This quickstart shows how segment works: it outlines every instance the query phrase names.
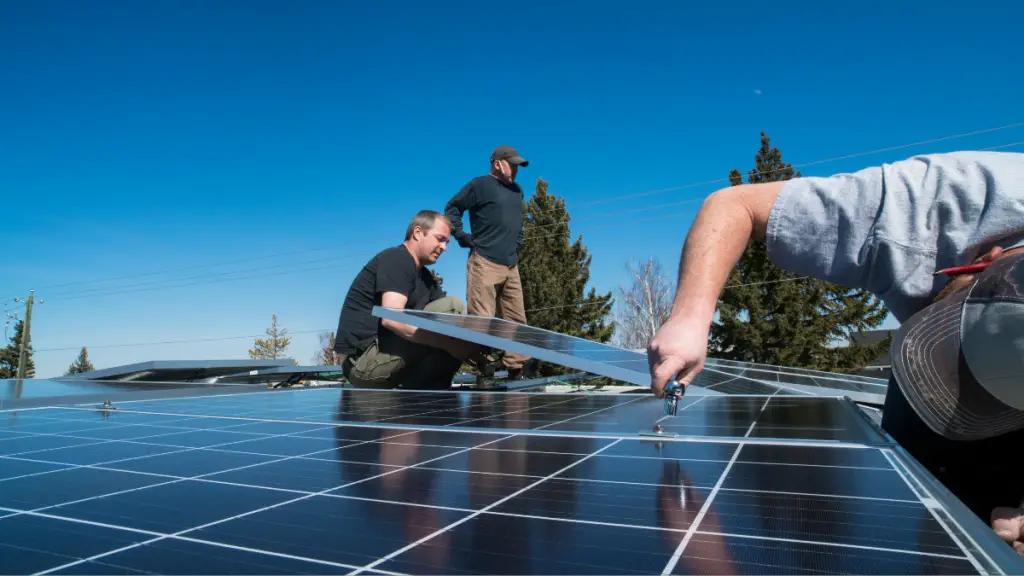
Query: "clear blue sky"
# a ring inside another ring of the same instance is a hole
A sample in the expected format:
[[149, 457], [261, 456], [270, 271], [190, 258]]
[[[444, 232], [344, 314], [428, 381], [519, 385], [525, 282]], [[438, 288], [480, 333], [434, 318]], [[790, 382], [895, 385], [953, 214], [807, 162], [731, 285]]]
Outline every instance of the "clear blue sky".
[[[789, 160], [797, 164], [1024, 121], [1020, 2], [930, 3], [864, 1], [852, 4], [748, 2], [425, 2], [111, 1], [2, 2], [0, 9], [0, 184], [3, 214], [0, 297], [38, 291], [33, 333], [38, 376], [60, 375], [86, 344], [97, 367], [151, 359], [244, 358], [251, 338], [154, 346], [101, 348], [105, 345], [261, 334], [274, 312], [291, 331], [333, 329], [349, 282], [367, 256], [400, 240], [409, 217], [421, 208], [440, 209], [467, 179], [486, 171], [488, 152], [499, 143], [513, 144], [533, 163], [519, 174], [528, 192], [539, 175], [564, 197], [593, 256], [593, 282], [600, 291], [616, 287], [627, 259], [656, 256], [672, 273], [692, 215], [687, 206], [650, 208], [703, 196], [718, 187], [712, 184], [623, 201], [591, 204], [602, 199], [724, 177], [732, 167], [749, 170], [763, 129]], [[846, 171], [923, 152], [996, 146], [1024, 140], [1024, 127], [813, 166], [805, 175]], [[451, 293], [463, 294], [465, 252], [454, 245], [437, 266]], [[312, 334], [294, 336], [291, 355], [308, 364], [318, 344]], [[60, 285], [167, 270], [172, 273], [64, 286]]]

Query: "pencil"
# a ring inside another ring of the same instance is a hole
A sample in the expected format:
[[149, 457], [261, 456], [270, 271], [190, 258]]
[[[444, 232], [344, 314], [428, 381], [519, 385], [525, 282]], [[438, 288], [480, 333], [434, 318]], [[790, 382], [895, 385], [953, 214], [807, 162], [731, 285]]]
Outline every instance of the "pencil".
[[933, 275], [945, 275], [949, 276], [972, 273], [981, 271], [987, 268], [992, 262], [984, 262], [963, 266], [946, 268], [934, 272]]

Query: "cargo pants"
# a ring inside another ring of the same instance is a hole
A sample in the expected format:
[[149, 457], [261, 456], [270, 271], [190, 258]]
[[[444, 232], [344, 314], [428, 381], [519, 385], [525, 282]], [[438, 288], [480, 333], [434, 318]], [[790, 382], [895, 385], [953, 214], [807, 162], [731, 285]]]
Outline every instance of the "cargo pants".
[[[367, 349], [356, 357], [347, 357], [342, 369], [347, 380], [356, 388], [381, 388], [448, 389], [463, 362], [440, 348], [410, 342], [396, 335], [383, 340], [383, 344], [380, 338], [375, 339]], [[425, 305], [424, 311], [457, 314], [466, 314], [466, 308], [458, 297], [445, 297]]]
[[[467, 263], [467, 306], [469, 315], [489, 317], [497, 317], [522, 324], [527, 324], [522, 286], [518, 266], [510, 267], [494, 263], [471, 250]], [[529, 357], [507, 351], [504, 356], [503, 362], [507, 370], [521, 370]]]

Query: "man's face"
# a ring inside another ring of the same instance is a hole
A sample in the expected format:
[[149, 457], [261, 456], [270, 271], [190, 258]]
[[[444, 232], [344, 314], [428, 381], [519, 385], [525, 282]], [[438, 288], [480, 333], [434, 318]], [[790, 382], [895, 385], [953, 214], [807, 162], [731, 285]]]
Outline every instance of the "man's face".
[[518, 165], [512, 164], [506, 160], [502, 159], [503, 160], [497, 160], [493, 162], [493, 168], [497, 175], [501, 175], [505, 181], [510, 183], [515, 181], [518, 170]]
[[430, 230], [425, 230], [418, 228], [414, 231], [414, 236], [418, 259], [424, 265], [435, 264], [446, 249], [447, 244], [450, 239], [450, 228], [443, 222], [438, 219]]

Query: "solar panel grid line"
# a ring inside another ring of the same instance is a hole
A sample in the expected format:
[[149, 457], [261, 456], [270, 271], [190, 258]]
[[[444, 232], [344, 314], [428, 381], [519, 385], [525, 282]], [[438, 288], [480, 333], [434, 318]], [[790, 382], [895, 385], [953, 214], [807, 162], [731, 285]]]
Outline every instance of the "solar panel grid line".
[[445, 425], [443, 426], [448, 427], [486, 420], [505, 417], [511, 414], [521, 413], [548, 407], [548, 406], [562, 404], [579, 401], [586, 398], [585, 396], [580, 396], [546, 405], [506, 412], [502, 414], [478, 418], [461, 421]]
[[[675, 551], [663, 569], [662, 575], [671, 574], [679, 560], [711, 506], [714, 498], [722, 488], [728, 474], [738, 458], [745, 444], [740, 442], [733, 452], [731, 457], [695, 518]], [[758, 417], [754, 418], [744, 436], [748, 438], [773, 397], [769, 397], [765, 401], [758, 413]]]
[[29, 512], [25, 514], [67, 522], [71, 522], [153, 536], [152, 539], [135, 543], [94, 555], [90, 557], [76, 560], [38, 572], [33, 576], [42, 576], [69, 569], [79, 565], [90, 563], [100, 559], [167, 539], [174, 539], [259, 554], [263, 554], [326, 565], [338, 568], [352, 569], [354, 566], [311, 558], [307, 558], [270, 551], [255, 549], [224, 543], [200, 540], [182, 536], [164, 534], [148, 530], [67, 517], [36, 512]]
[[51, 406], [36, 406], [32, 407], [19, 408], [17, 407], [11, 408], [6, 408], [0, 409], [0, 414], [6, 413], [19, 412], [38, 411], [43, 410], [47, 410], [51, 408]]
[[[167, 444], [140, 442], [139, 440], [151, 439], [185, 433], [197, 433], [210, 430], [200, 430], [184, 428], [180, 431], [139, 437], [135, 440], [116, 439], [76, 445], [35, 450], [3, 455], [9, 457], [15, 457], [70, 448], [79, 448], [120, 443], [156, 446], [166, 446], [174, 448], [182, 448], [178, 452], [232, 445], [262, 438], [281, 436], [291, 436], [311, 432], [308, 430], [287, 434], [274, 435], [254, 433], [241, 433], [253, 436], [252, 438], [245, 438], [235, 441], [216, 444], [205, 447], [194, 447], [171, 444]], [[75, 438], [88, 439], [90, 438], [61, 434], [47, 434], [47, 436], [66, 438]], [[16, 439], [5, 439], [0, 442], [12, 441]], [[327, 429], [331, 426], [324, 426], [317, 429]], [[231, 427], [246, 425], [248, 423], [242, 423]], [[215, 431], [223, 431], [223, 428], [219, 428]], [[148, 456], [139, 456], [143, 458]]]
[[[80, 465], [49, 461], [32, 460], [52, 464], [58, 464], [67, 467], [59, 469], [28, 474], [0, 480], [0, 487], [2, 482], [57, 473], [76, 468], [111, 469], [116, 471], [137, 474], [145, 474], [136, 471], [110, 467], [110, 465], [131, 461], [200, 450], [203, 448], [185, 448], [185, 449], [149, 455], [118, 459], [97, 464]], [[264, 462], [260, 462], [250, 465], [189, 477], [184, 477], [178, 481], [200, 479], [206, 476], [234, 471], [251, 467], [258, 465], [274, 463], [299, 457], [299, 456], [290, 456]], [[329, 448], [304, 454], [300, 456], [309, 456], [325, 452], [337, 450], [339, 448]], [[373, 441], [361, 441], [341, 447], [342, 449], [369, 443]], [[385, 438], [395, 438], [414, 433], [416, 431], [410, 431]], [[282, 434], [278, 435], [268, 435], [268, 437], [284, 437], [293, 436], [293, 434]], [[230, 445], [246, 442], [250, 440], [244, 440], [223, 444]], [[101, 497], [106, 497], [114, 494], [106, 494]], [[67, 501], [59, 505], [68, 505]], [[22, 458], [10, 458], [14, 459], [27, 460]], [[82, 501], [96, 499], [88, 498]]]
[[[803, 543], [824, 546], [836, 546], [877, 551], [886, 551], [937, 557], [942, 557], [958, 559], [963, 557], [942, 554], [882, 547], [828, 542], [818, 542], [795, 539], [742, 535], [742, 537], [758, 540], [778, 541], [794, 543]], [[682, 532], [684, 530], [660, 527], [650, 527], [632, 524], [624, 524], [519, 514], [490, 511], [486, 513], [514, 517], [531, 518], [576, 523], [584, 523], [611, 527], [634, 528], [640, 528], [652, 530]], [[408, 505], [464, 512], [474, 512], [471, 509], [432, 505], [425, 505], [409, 502], [402, 502], [403, 505]], [[182, 537], [178, 539], [187, 539], [198, 543], [220, 545], [249, 551], [266, 552], [258, 550], [204, 540]], [[328, 495], [327, 496], [347, 499], [395, 504], [393, 501], [344, 495]], [[697, 531], [697, 533], [713, 536], [741, 536], [729, 533], [724, 533]], [[112, 528], [136, 530], [115, 525], [86, 521], [93, 524]], [[55, 515], [47, 515], [55, 519], [79, 521], [78, 519]], [[289, 555], [284, 556], [302, 560], [317, 560], [313, 558]], [[156, 532], [137, 530], [148, 534], [173, 537]], [[337, 563], [325, 562], [330, 565], [338, 565]], [[343, 565], [342, 567], [356, 568], [351, 566]], [[145, 542], [137, 545], [144, 545], [150, 542]], [[56, 568], [46, 572], [56, 571]], [[296, 492], [291, 490], [285, 490], [289, 492]]]
[[[786, 366], [779, 366], [761, 363], [729, 360], [711, 357], [706, 360], [706, 364], [725, 366], [748, 369], [756, 369], [771, 373], [799, 375], [809, 376], [836, 377], [837, 373], [811, 369]], [[854, 380], [871, 384], [886, 385], [886, 379], [854, 374], [843, 374], [841, 379], [848, 380]]]
[[[189, 480], [198, 480], [208, 476], [241, 470], [263, 465], [294, 459], [299, 456], [289, 456], [263, 462], [259, 462], [251, 464], [188, 477], [180, 477], [173, 481], [140, 487], [112, 493], [107, 493], [74, 501], [64, 502], [24, 512], [37, 512], [63, 506], [115, 496], [119, 494], [134, 492], [140, 490], [157, 487]], [[188, 452], [192, 450], [182, 450], [174, 452], [122, 459], [106, 463], [107, 465], [183, 452]], [[65, 464], [69, 468], [50, 471], [56, 473], [77, 468], [97, 468], [97, 465], [85, 465]], [[328, 451], [336, 450], [339, 448], [331, 448], [303, 454], [307, 456]], [[115, 471], [133, 474], [145, 474], [133, 470], [115, 469]], [[368, 443], [371, 441], [364, 441], [357, 444], [343, 446], [342, 449], [356, 445]], [[413, 433], [407, 432], [392, 437], [398, 437]], [[0, 480], [0, 486], [4, 482], [15, 478]], [[289, 435], [277, 435], [282, 437]]]
[[[191, 477], [182, 477], [113, 467], [107, 467], [97, 464], [87, 464], [79, 465], [62, 462], [45, 462], [62, 465], [130, 472], [147, 476], [154, 476], [162, 478], [171, 478], [183, 480], [195, 480], [233, 486], [240, 486], [258, 488], [268, 488], [260, 486], [209, 480], [203, 477], [210, 475], [203, 475]], [[781, 465], [851, 469], [891, 469], [870, 466], [836, 465], [776, 462], [772, 465]], [[652, 457], [608, 454], [601, 456], [606, 458], [647, 459], [665, 459]], [[697, 462], [725, 462], [728, 460], [719, 460], [696, 458], [672, 458], [673, 460]], [[590, 482], [604, 484], [630, 484], [646, 486], [654, 486], [651, 484], [627, 483], [621, 482], [594, 480], [586, 480]], [[463, 472], [464, 470], [426, 466], [418, 466], [423, 468], [446, 471]], [[511, 452], [543, 453], [538, 451], [522, 451], [481, 448], [480, 450]], [[505, 474], [495, 475], [500, 476], [532, 478], [541, 478], [543, 477]], [[290, 459], [318, 459], [313, 456], [299, 455]], [[229, 469], [211, 472], [212, 475], [222, 474]], [[302, 493], [308, 493], [308, 491], [294, 490], [288, 490], [289, 492]], [[737, 460], [741, 462], [760, 463], [755, 460]], [[372, 444], [382, 442], [378, 441], [366, 441], [365, 444]], [[809, 494], [803, 493], [799, 495], [815, 495], [819, 496], [822, 494]], [[434, 446], [427, 444], [417, 444], [417, 446]], [[259, 465], [273, 462], [269, 461], [253, 465]], [[343, 462], [347, 460], [323, 460]], [[585, 456], [586, 454], [575, 453], [574, 455]], [[776, 491], [761, 491], [768, 492], [783, 493]], [[386, 444], [402, 444], [390, 442]], [[439, 446], [447, 448], [451, 446]], [[67, 502], [59, 505], [67, 505]]]
[[[168, 401], [175, 401], [193, 399], [213, 399], [227, 397], [235, 397], [238, 393], [225, 393], [223, 394], [210, 394], [191, 396], [185, 396], [170, 398], [144, 398], [119, 400], [117, 404], [127, 404], [145, 402]], [[255, 395], [277, 394], [282, 391], [280, 390], [248, 389], [244, 392], [244, 396]], [[320, 391], [320, 388], [298, 388], [288, 390], [289, 393], [307, 393]], [[33, 409], [41, 409], [43, 410], [55, 408], [52, 406], [42, 406], [22, 409], [15, 408], [10, 411], [19, 411]], [[66, 408], [77, 407], [86, 407], [92, 405], [93, 402], [77, 403], [68, 406], [61, 406]]]
[[733, 452], [732, 457], [719, 477], [717, 482], [711, 491], [694, 519], [691, 523], [679, 545], [665, 566], [661, 574], [664, 576], [672, 573], [703, 519], [710, 508], [715, 497], [721, 489], [729, 472], [734, 464], [744, 444], [740, 443]]
[[641, 396], [628, 401], [623, 404], [617, 404], [604, 408], [599, 409], [580, 415], [534, 428], [536, 430], [541, 430], [581, 418], [587, 416], [591, 416], [598, 413], [632, 403], [643, 398]]
[[[119, 441], [146, 444], [138, 440], [150, 439], [189, 433], [198, 431], [194, 428], [167, 426], [166, 425], [141, 424], [118, 424], [120, 428], [141, 427], [164, 428], [173, 428], [173, 431], [141, 436], [135, 436], [134, 440], [114, 439], [103, 440], [100, 444]], [[98, 426], [100, 427], [76, 430], [71, 434], [31, 432], [11, 431], [20, 434], [39, 436], [51, 436], [81, 439], [96, 439], [91, 437], [78, 435], [84, 432], [99, 431], [111, 428], [108, 426]], [[230, 430], [230, 429], [250, 424], [244, 422], [239, 424], [233, 424], [217, 428], [216, 431], [234, 434], [242, 434], [254, 436], [266, 436], [264, 434]], [[14, 438], [0, 439], [0, 442], [14, 440]], [[330, 425], [320, 425], [327, 429]]]
[[[186, 534], [245, 517], [313, 497], [321, 495], [402, 471], [423, 464], [449, 457], [474, 449], [470, 447], [451, 454], [445, 455], [412, 465], [401, 467], [379, 474], [313, 493], [306, 494], [293, 499], [274, 504], [233, 516], [190, 528], [171, 534], [167, 534], [146, 542], [134, 544], [118, 550], [105, 552], [88, 559], [81, 559], [63, 566], [45, 571], [39, 574], [45, 574], [65, 569], [117, 553], [168, 538], [177, 538]], [[515, 433], [487, 442], [480, 446], [487, 445], [514, 437]], [[249, 549], [250, 552], [275, 554], [264, 550]], [[210, 544], [219, 544], [215, 542], [198, 540], [198, 542]], [[347, 568], [357, 568], [354, 566], [343, 566]], [[294, 557], [300, 559], [307, 559], [300, 557]], [[217, 471], [218, 474], [225, 471]], [[235, 545], [226, 545], [231, 547]]]
[[[751, 438], [747, 440], [731, 437], [716, 437], [685, 435], [680, 435], [673, 438], [665, 438], [664, 441], [685, 442], [722, 443], [734, 444], [742, 441], [751, 444], [768, 444], [784, 446], [822, 446], [857, 449], [873, 446], [865, 443], [825, 441], [809, 439], [791, 439]], [[516, 434], [526, 436], [553, 436], [577, 438], [636, 439], [636, 434], [560, 431], [532, 429], [515, 429]], [[160, 415], [192, 416], [196, 418], [223, 419], [241, 419], [251, 423], [262, 422], [309, 425], [321, 423], [314, 421], [240, 418], [231, 416], [193, 415], [145, 411], [126, 411], [126, 413]], [[396, 423], [389, 423], [386, 427], [394, 429], [405, 429], [414, 431], [431, 430], [454, 430], [450, 427], [415, 425]], [[489, 428], [466, 427], [456, 429], [460, 431], [493, 435], [506, 434], [508, 430]], [[368, 423], [347, 421], [342, 424], [330, 424], [334, 426], [377, 429], [379, 425]], [[766, 398], [763, 394], [755, 398]]]
[[708, 532], [699, 530], [694, 533], [708, 536], [737, 538], [744, 539], [785, 543], [792, 544], [803, 544], [815, 546], [834, 547], [855, 549], [878, 552], [885, 552], [959, 560], [969, 560], [968, 556], [960, 556], [920, 550], [911, 550], [898, 548], [853, 544], [842, 542], [826, 542], [800, 539], [764, 536], [754, 536], [740, 533]]
[[608, 449], [617, 444], [621, 440], [616, 440], [608, 444], [539, 480], [500, 499], [466, 517], [461, 519], [385, 556], [364, 566], [360, 569], [350, 573], [348, 576], [356, 576], [365, 571], [374, 569], [379, 565], [430, 540], [438, 535], [472, 519], [531, 489], [552, 478], [559, 475]]
[[863, 382], [833, 373], [819, 372], [814, 375], [798, 373], [784, 369], [776, 370], [770, 370], [762, 368], [746, 367], [736, 367], [745, 372], [771, 374], [779, 376], [783, 375], [804, 377], [808, 378], [817, 385], [823, 387], [828, 387], [828, 385], [821, 383], [831, 381], [840, 382], [846, 384], [861, 386], [868, 385], [875, 385], [882, 386], [882, 383], [867, 383]]
[[[890, 450], [882, 450], [882, 454], [889, 462], [911, 491], [917, 496], [921, 503], [942, 527], [962, 551], [979, 574], [990, 574], [989, 570], [982, 566], [981, 562], [970, 552], [962, 541], [940, 515], [934, 509], [939, 506], [938, 502], [929, 494], [919, 482], [915, 485], [908, 477], [910, 470], [905, 470], [897, 464], [897, 460]], [[1000, 574], [1006, 574], [975, 542], [975, 548], [986, 557], [988, 566], [995, 569]]]
[[[459, 508], [431, 505], [421, 505], [409, 502], [402, 502], [403, 504], [451, 510], [472, 512], [472, 509]], [[384, 500], [342, 495], [335, 495], [329, 494], [326, 496], [341, 498], [362, 500], [369, 501], [376, 501], [390, 503], [394, 502]], [[261, 486], [241, 484], [237, 483], [230, 483], [206, 479], [205, 481], [237, 486], [250, 486], [254, 488], [267, 488]], [[300, 491], [284, 489], [280, 490], [294, 493], [308, 493], [304, 491]], [[71, 503], [64, 503], [59, 506], [65, 506]], [[637, 527], [633, 525], [622, 525], [626, 526]], [[510, 515], [516, 516], [514, 513]]]
[[[861, 545], [838, 542], [824, 542], [796, 539], [722, 532], [712, 532], [697, 530], [693, 534], [708, 536], [737, 538], [770, 542], [795, 543], [826, 547], [835, 547], [862, 550], [898, 553], [916, 556], [921, 556], [961, 560], [966, 560], [966, 557], [941, 553], [876, 546]], [[642, 525], [557, 517], [505, 512], [492, 510], [484, 513], [490, 515], [578, 524], [584, 524], [612, 528], [649, 530], [650, 531], [686, 533], [684, 529]], [[460, 511], [463, 509], [451, 509]]]
[[[366, 422], [373, 423], [385, 423], [389, 421], [413, 416], [421, 416], [434, 413], [451, 411], [454, 409], [450, 407], [446, 407], [440, 409], [432, 410], [425, 412], [420, 412], [413, 414], [404, 414], [397, 416], [391, 416], [391, 417], [369, 420]], [[501, 400], [496, 403], [503, 403], [507, 401]], [[434, 402], [441, 402], [444, 400], [438, 400]]]

